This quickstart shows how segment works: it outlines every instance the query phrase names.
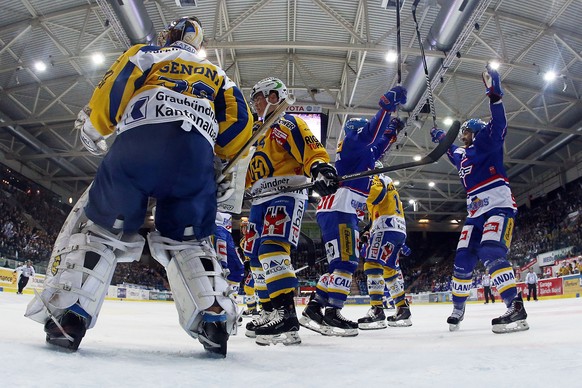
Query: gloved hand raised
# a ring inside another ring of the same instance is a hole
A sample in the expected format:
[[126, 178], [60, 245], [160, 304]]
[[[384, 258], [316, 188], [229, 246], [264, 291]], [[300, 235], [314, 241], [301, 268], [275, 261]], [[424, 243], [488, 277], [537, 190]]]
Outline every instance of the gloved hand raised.
[[407, 100], [406, 95], [407, 95], [407, 91], [404, 87], [400, 86], [395, 86], [382, 96], [379, 102], [379, 106], [383, 109], [389, 112], [393, 112], [397, 110], [398, 106], [402, 104], [405, 104]]
[[98, 156], [104, 155], [108, 151], [108, 147], [104, 137], [100, 134], [90, 121], [91, 110], [87, 104], [78, 114], [74, 124], [74, 129], [78, 130], [80, 134], [80, 139], [86, 149], [92, 154]]
[[482, 73], [482, 78], [486, 88], [486, 93], [489, 97], [492, 104], [498, 101], [502, 98], [503, 94], [500, 84], [500, 76], [498, 72], [487, 65], [486, 67], [486, 71]]
[[412, 250], [405, 244], [403, 244], [400, 250], [400, 253], [404, 256], [409, 256], [412, 252]]
[[330, 195], [336, 192], [339, 186], [338, 175], [336, 170], [331, 164], [327, 163], [320, 162], [316, 162], [311, 168], [311, 175], [314, 180], [313, 189], [316, 192], [321, 196], [325, 196]]
[[430, 133], [432, 140], [433, 143], [440, 143], [440, 141], [444, 139], [446, 135], [446, 133], [444, 130], [437, 128], [432, 128], [430, 131]]
[[405, 122], [399, 118], [397, 117], [393, 117], [395, 118], [392, 118], [387, 128], [384, 132], [384, 136], [389, 137], [391, 137], [390, 143], [392, 143], [397, 140], [398, 135], [404, 127], [405, 126]]

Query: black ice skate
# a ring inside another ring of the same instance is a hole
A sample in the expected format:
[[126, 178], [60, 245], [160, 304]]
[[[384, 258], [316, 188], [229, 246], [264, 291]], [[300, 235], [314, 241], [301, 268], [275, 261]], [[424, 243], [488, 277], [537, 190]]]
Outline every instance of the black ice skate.
[[246, 331], [245, 335], [250, 338], [255, 338], [256, 336], [255, 332], [257, 328], [265, 324], [270, 321], [274, 312], [273, 310], [268, 310], [264, 308], [260, 311], [259, 316], [255, 318], [246, 324]]
[[391, 316], [387, 317], [387, 324], [392, 327], [408, 327], [413, 325], [410, 319], [411, 315], [409, 306], [406, 300], [404, 306], [398, 306], [395, 314]]
[[465, 310], [465, 306], [463, 304], [462, 308], [454, 307], [452, 314], [447, 318], [447, 322], [449, 325], [449, 330], [452, 331], [457, 331], [460, 327], [460, 322], [463, 321], [464, 317]]
[[259, 345], [266, 346], [272, 344], [282, 343], [285, 345], [297, 345], [301, 343], [301, 340], [298, 333], [299, 329], [299, 321], [298, 321], [294, 306], [292, 308], [286, 307], [282, 307], [274, 311], [272, 315], [272, 319], [263, 325], [256, 328], [255, 332], [256, 334], [255, 342]]
[[518, 293], [517, 297], [512, 301], [507, 311], [499, 317], [492, 320], [492, 332], [499, 334], [528, 330], [529, 326], [526, 320], [527, 314], [524, 307], [521, 293]]
[[383, 310], [380, 306], [372, 306], [367, 313], [365, 317], [358, 319], [358, 328], [362, 330], [374, 330], [387, 328], [386, 316]]
[[46, 333], [46, 342], [53, 345], [72, 351], [77, 351], [81, 341], [86, 332], [86, 320], [82, 317], [72, 311], [68, 310], [61, 317], [57, 318], [53, 317], [45, 323], [44, 330]]
[[341, 313], [341, 309], [333, 307], [327, 307], [325, 310], [324, 319], [324, 323], [329, 327], [329, 331], [326, 335], [338, 336], [351, 337], [358, 335], [358, 323], [351, 321], [345, 317]]
[[252, 309], [243, 310], [242, 317], [246, 318], [257, 317], [261, 314], [260, 313], [256, 308], [252, 308]]
[[308, 329], [319, 333], [323, 335], [328, 335], [329, 329], [328, 325], [324, 321], [324, 317], [321, 305], [312, 299], [308, 304], [302, 313], [302, 316], [299, 321], [300, 325]]
[[199, 342], [204, 346], [204, 348], [210, 355], [220, 357], [226, 357], [227, 351], [227, 342], [229, 338], [229, 335], [226, 328], [227, 320], [226, 313], [216, 313], [209, 311], [205, 311], [203, 314], [203, 319], [197, 330], [198, 338]]

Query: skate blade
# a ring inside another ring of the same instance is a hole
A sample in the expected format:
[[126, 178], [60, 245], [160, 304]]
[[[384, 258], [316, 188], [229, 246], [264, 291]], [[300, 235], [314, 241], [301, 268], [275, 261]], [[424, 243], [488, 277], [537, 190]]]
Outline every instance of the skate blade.
[[256, 334], [255, 331], [246, 330], [245, 335], [246, 337], [251, 338], [256, 338]]
[[318, 323], [315, 321], [307, 317], [301, 317], [299, 320], [300, 325], [305, 328], [323, 335], [327, 335], [327, 327]]
[[408, 327], [412, 326], [412, 323], [410, 319], [404, 319], [406, 320], [392, 321], [387, 321], [388, 326], [393, 327]]
[[71, 341], [64, 337], [52, 337], [52, 338], [47, 335], [46, 338], [46, 343], [66, 352], [76, 352], [79, 346], [82, 339], [74, 339]]
[[529, 324], [524, 320], [520, 320], [509, 324], [498, 324], [492, 326], [492, 331], [497, 334], [502, 334], [516, 332], [529, 330]]
[[353, 329], [346, 329], [330, 326], [325, 335], [327, 336], [346, 337], [354, 337], [358, 335], [359, 333], [357, 328]]
[[257, 335], [255, 339], [256, 344], [262, 346], [270, 346], [271, 344], [275, 345], [281, 343], [287, 346], [290, 345], [298, 345], [302, 342], [297, 331], [290, 331], [292, 332], [283, 333], [275, 335]]
[[376, 321], [378, 322], [362, 323], [358, 323], [358, 328], [362, 330], [375, 330], [384, 329], [388, 326], [386, 321]]
[[460, 328], [460, 324], [449, 324], [449, 331], [454, 332], [459, 330]]

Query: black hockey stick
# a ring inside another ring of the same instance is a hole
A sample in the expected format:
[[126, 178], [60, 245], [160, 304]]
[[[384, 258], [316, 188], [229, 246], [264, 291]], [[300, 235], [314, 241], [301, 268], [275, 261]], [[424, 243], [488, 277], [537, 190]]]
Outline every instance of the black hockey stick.
[[436, 114], [434, 106], [434, 102], [431, 83], [423, 44], [420, 33], [416, 13], [417, 6], [420, 0], [415, 0], [412, 5], [411, 9], [416, 31], [417, 38], [421, 54], [425, 75], [427, 87], [428, 94], [428, 98], [427, 98], [433, 121], [433, 128], [437, 128], [436, 118]]
[[398, 62], [397, 73], [397, 85], [401, 85], [402, 79], [402, 71], [401, 48], [401, 28], [400, 5], [400, 0], [396, 0], [396, 16], [397, 22], [396, 20], [397, 29], [396, 33], [397, 43], [397, 58]]
[[[369, 176], [421, 166], [434, 163], [440, 159], [447, 151], [457, 138], [460, 130], [461, 124], [457, 119], [449, 129], [446, 135], [432, 151], [418, 161], [409, 162], [350, 174], [339, 177], [339, 182], [347, 181]], [[284, 188], [278, 191], [263, 193], [245, 199], [256, 199], [287, 192], [303, 190], [304, 189], [311, 188], [314, 184], [314, 182], [310, 182], [305, 184], [291, 187]]]

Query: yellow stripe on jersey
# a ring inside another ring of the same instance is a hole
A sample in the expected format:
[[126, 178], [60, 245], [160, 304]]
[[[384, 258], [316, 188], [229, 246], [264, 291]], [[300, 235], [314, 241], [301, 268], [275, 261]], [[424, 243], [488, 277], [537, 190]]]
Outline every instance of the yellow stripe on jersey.
[[301, 175], [309, 176], [311, 167], [316, 162], [329, 162], [329, 156], [324, 146], [317, 140], [303, 119], [287, 114], [275, 124], [268, 129], [265, 135], [258, 140], [255, 152], [251, 160], [247, 171], [246, 182], [248, 188], [260, 179], [269, 177]]
[[[129, 102], [141, 94], [150, 95], [153, 90], [168, 90], [201, 102], [200, 106], [187, 108], [192, 109], [210, 108], [214, 113], [206, 112], [218, 125], [218, 134], [215, 140], [215, 153], [223, 159], [228, 159], [237, 153], [250, 137], [252, 133], [252, 115], [241, 91], [228, 77], [221, 68], [187, 50], [172, 46], [162, 47], [143, 45], [134, 45], [118, 58], [106, 73], [94, 92], [89, 104], [91, 111], [90, 119], [97, 131], [106, 136], [114, 132], [118, 124], [126, 112]], [[177, 114], [174, 121], [182, 119]], [[173, 121], [171, 116], [165, 121]]]

